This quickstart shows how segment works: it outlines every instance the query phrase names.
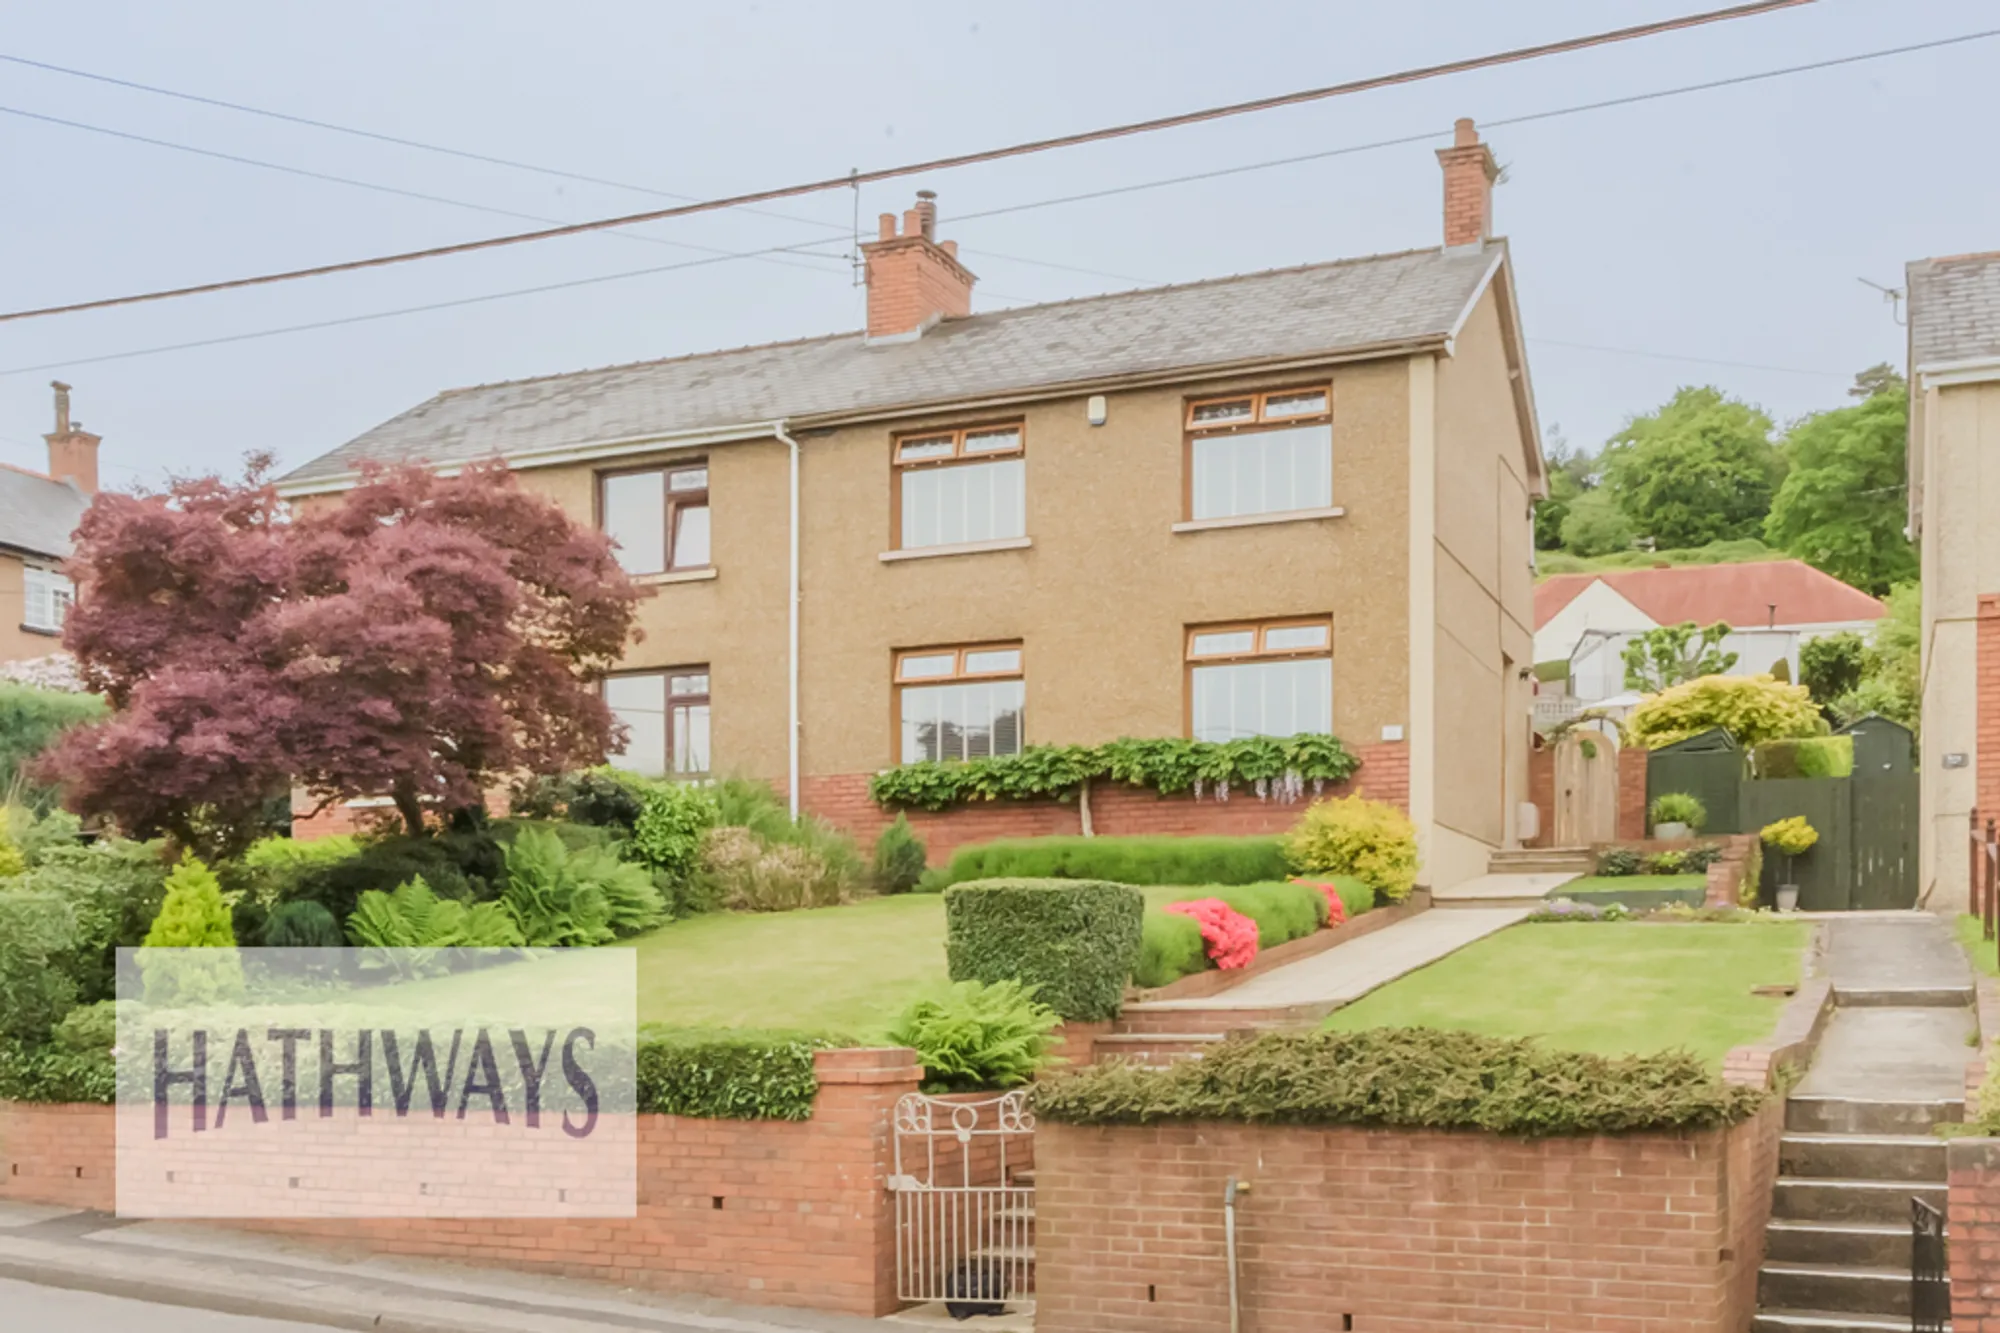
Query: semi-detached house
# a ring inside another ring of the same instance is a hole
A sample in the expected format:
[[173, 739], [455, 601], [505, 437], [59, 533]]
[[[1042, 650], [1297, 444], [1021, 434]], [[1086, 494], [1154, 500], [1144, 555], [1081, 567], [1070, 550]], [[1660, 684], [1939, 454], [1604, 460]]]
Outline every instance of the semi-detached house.
[[[1507, 245], [1488, 235], [1495, 161], [1467, 121], [1440, 156], [1446, 185], [1444, 246], [984, 314], [970, 313], [974, 277], [938, 230], [929, 194], [866, 245], [866, 331], [445, 392], [293, 471], [280, 487], [298, 501], [353, 485], [365, 464], [418, 461], [446, 469], [498, 455], [529, 485], [615, 537], [627, 570], [652, 591], [639, 614], [645, 635], [603, 687], [631, 736], [620, 762], [660, 774], [754, 774], [788, 790], [796, 804], [867, 833], [884, 818], [866, 799], [871, 775], [897, 762], [1008, 753], [1028, 744], [1332, 731], [1361, 756], [1360, 788], [1405, 806], [1421, 829], [1430, 879], [1444, 885], [1483, 871], [1489, 850], [1513, 844], [1526, 784], [1532, 639], [1531, 505], [1545, 483]], [[1186, 831], [1284, 826], [1298, 810], [1146, 797], [1122, 827]], [[1010, 813], [988, 807], [928, 821], [934, 848], [998, 831], [1076, 830], [1074, 807]]]

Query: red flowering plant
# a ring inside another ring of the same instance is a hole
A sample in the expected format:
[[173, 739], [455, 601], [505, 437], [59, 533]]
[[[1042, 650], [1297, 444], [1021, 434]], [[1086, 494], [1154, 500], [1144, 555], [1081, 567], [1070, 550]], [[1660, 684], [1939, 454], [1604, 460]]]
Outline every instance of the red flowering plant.
[[1325, 898], [1327, 905], [1327, 917], [1324, 927], [1331, 928], [1345, 924], [1347, 917], [1346, 909], [1336, 884], [1329, 882], [1298, 879], [1291, 882], [1319, 891]]
[[1200, 927], [1207, 955], [1218, 969], [1231, 970], [1246, 967], [1255, 959], [1258, 951], [1258, 929], [1254, 921], [1219, 899], [1208, 898], [1167, 904], [1163, 910], [1193, 918]]

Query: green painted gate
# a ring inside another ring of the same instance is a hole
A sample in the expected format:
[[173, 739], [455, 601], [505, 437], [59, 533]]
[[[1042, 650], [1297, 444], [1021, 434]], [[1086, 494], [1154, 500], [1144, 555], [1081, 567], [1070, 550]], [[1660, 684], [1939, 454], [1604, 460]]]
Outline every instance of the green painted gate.
[[1646, 801], [1649, 810], [1656, 796], [1669, 792], [1688, 793], [1700, 800], [1709, 817], [1702, 832], [1719, 835], [1744, 831], [1739, 810], [1739, 792], [1743, 784], [1744, 758], [1736, 742], [1726, 730], [1716, 728], [1648, 753], [1647, 759]]
[[1850, 777], [1755, 779], [1742, 781], [1738, 806], [1740, 830], [1752, 833], [1779, 819], [1802, 815], [1820, 834], [1819, 842], [1788, 869], [1783, 856], [1766, 848], [1762, 881], [1764, 903], [1774, 902], [1776, 885], [1790, 881], [1799, 884], [1801, 910], [1904, 909], [1914, 906], [1918, 887], [1918, 776], [1915, 765], [1915, 738], [1908, 729], [1886, 718], [1869, 717], [1842, 729], [1854, 743], [1854, 767]]
[[1813, 911], [1845, 910], [1852, 906], [1854, 870], [1851, 780], [1843, 778], [1789, 778], [1746, 781], [1742, 784], [1740, 806], [1742, 826], [1752, 833], [1773, 822], [1802, 815], [1820, 835], [1818, 843], [1787, 867], [1785, 857], [1769, 848], [1765, 848], [1763, 882], [1766, 902], [1775, 902], [1775, 888], [1786, 881], [1800, 885], [1798, 909]]

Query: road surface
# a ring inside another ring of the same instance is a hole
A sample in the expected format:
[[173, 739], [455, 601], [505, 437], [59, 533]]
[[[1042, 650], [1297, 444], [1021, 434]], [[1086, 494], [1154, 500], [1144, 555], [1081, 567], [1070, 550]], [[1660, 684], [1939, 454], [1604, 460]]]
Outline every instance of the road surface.
[[73, 1333], [227, 1333], [324, 1333], [324, 1326], [247, 1317], [169, 1305], [159, 1305], [79, 1291], [59, 1289], [0, 1279], [0, 1310], [7, 1312], [0, 1325], [10, 1330], [57, 1330]]

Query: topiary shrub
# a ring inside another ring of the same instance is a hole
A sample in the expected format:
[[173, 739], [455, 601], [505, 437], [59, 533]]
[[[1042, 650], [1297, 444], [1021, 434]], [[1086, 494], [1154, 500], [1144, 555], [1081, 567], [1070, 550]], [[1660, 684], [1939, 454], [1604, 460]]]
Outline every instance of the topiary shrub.
[[1024, 1084], [1053, 1062], [1054, 1033], [1062, 1021], [1052, 1009], [1036, 1001], [1034, 989], [1012, 980], [994, 983], [959, 982], [940, 997], [919, 999], [907, 1007], [887, 1034], [889, 1043], [914, 1049], [924, 1070], [927, 1092], [945, 1092], [1011, 1088]]
[[218, 880], [208, 866], [189, 850], [167, 876], [163, 903], [142, 944], [146, 948], [234, 948], [235, 943], [229, 910], [222, 897]]
[[814, 1066], [814, 1051], [840, 1044], [836, 1039], [814, 1033], [728, 1030], [675, 1029], [649, 1025], [642, 1030], [636, 1062], [637, 1108], [640, 1112], [691, 1117], [799, 1121], [810, 1119], [818, 1086]]
[[944, 884], [991, 878], [1076, 879], [1145, 885], [1237, 885], [1282, 880], [1288, 870], [1280, 840], [1275, 837], [1177, 837], [1158, 836], [1084, 837], [1067, 836], [995, 841], [958, 849], [943, 876]]
[[280, 902], [269, 913], [264, 923], [261, 939], [262, 946], [276, 948], [340, 948], [346, 943], [338, 922], [322, 904], [309, 901]]
[[912, 830], [906, 817], [899, 813], [894, 821], [882, 830], [875, 844], [873, 875], [876, 891], [886, 894], [900, 894], [915, 889], [924, 876], [927, 868], [927, 854], [925, 845]]
[[1398, 807], [1358, 796], [1322, 800], [1310, 807], [1283, 841], [1285, 855], [1294, 869], [1302, 873], [1349, 874], [1372, 886], [1380, 897], [1393, 903], [1406, 899], [1414, 886], [1418, 865], [1415, 828]]
[[952, 981], [1017, 981], [1036, 987], [1036, 997], [1068, 1021], [1100, 1021], [1114, 1017], [1140, 951], [1144, 902], [1138, 891], [1125, 885], [1088, 881], [997, 879], [958, 884], [945, 892], [948, 970]]
[[1139, 986], [1149, 988], [1163, 987], [1184, 976], [1203, 971], [1210, 965], [1200, 925], [1190, 917], [1149, 907], [1143, 914], [1140, 952], [1133, 968], [1133, 980]]
[[1727, 730], [1740, 746], [1750, 749], [1767, 741], [1824, 735], [1828, 726], [1805, 686], [1779, 683], [1769, 675], [1749, 676], [1709, 675], [1669, 687], [1640, 701], [1626, 718], [1626, 732], [1632, 742], [1654, 750], [1717, 727]]
[[1220, 970], [1234, 970], [1244, 968], [1254, 961], [1259, 950], [1258, 930], [1255, 922], [1219, 899], [1210, 897], [1193, 899], [1167, 904], [1162, 910], [1170, 914], [1183, 915], [1195, 921], [1200, 929], [1206, 956]]

